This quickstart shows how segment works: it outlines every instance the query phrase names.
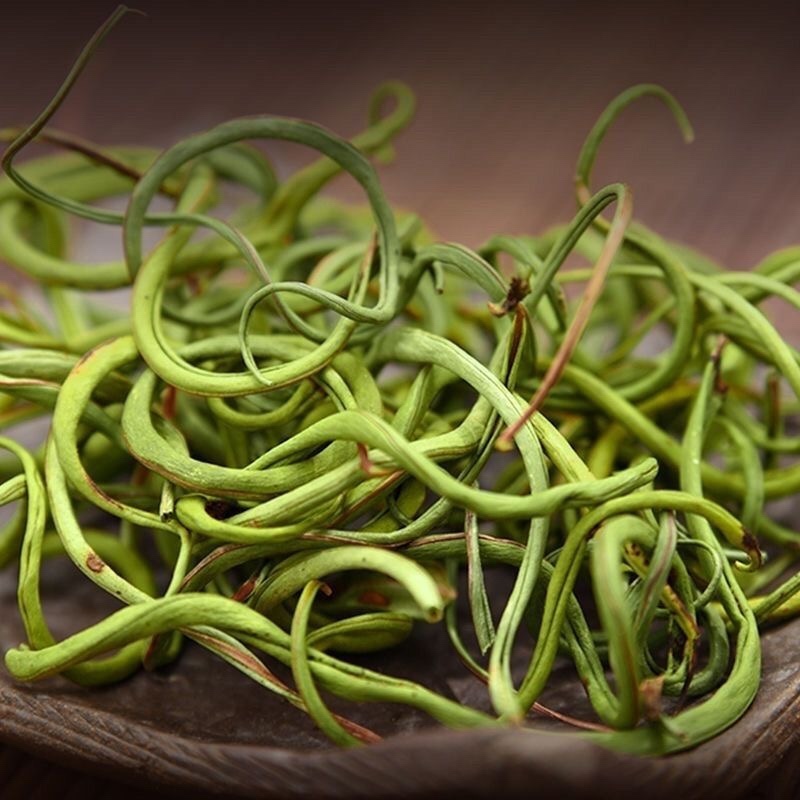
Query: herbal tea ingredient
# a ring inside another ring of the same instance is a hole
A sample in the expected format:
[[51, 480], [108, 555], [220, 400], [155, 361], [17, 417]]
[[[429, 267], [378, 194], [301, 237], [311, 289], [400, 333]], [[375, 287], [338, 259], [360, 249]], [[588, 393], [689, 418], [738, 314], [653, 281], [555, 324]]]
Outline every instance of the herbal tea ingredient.
[[[92, 39], [46, 110], [25, 131], [7, 131], [0, 197], [0, 258], [36, 282], [50, 314], [7, 285], [0, 322], [0, 422], [5, 430], [39, 417], [50, 421], [46, 441], [31, 450], [5, 435], [0, 496], [17, 507], [0, 532], [0, 565], [19, 565], [19, 610], [28, 641], [6, 653], [6, 667], [20, 681], [61, 674], [82, 685], [105, 685], [176, 660], [189, 638], [310, 716], [328, 737], [345, 746], [380, 737], [329, 709], [325, 697], [409, 704], [452, 727], [533, 724], [557, 657], [571, 659], [597, 719], [573, 721], [582, 736], [628, 753], [663, 754], [692, 747], [728, 728], [746, 711], [760, 686], [760, 630], [797, 612], [800, 574], [794, 574], [800, 536], [772, 510], [800, 489], [798, 352], [784, 341], [762, 308], [771, 297], [799, 309], [800, 247], [778, 251], [746, 273], [727, 270], [633, 221], [631, 191], [623, 184], [590, 189], [594, 159], [609, 127], [629, 104], [646, 95], [664, 101], [688, 139], [692, 130], [677, 101], [657, 85], [637, 85], [613, 100], [591, 131], [578, 158], [575, 218], [540, 235], [496, 235], [478, 250], [437, 240], [417, 216], [390, 207], [371, 161], [392, 156], [392, 141], [413, 117], [413, 95], [400, 83], [383, 84], [371, 99], [368, 128], [349, 142], [313, 123], [270, 116], [231, 120], [158, 152], [144, 148], [105, 148], [46, 127], [94, 51], [125, 10], [120, 8]], [[399, 645], [422, 623], [437, 623], [475, 679], [487, 683], [492, 713], [470, 708], [417, 684], [362, 667], [347, 658]], [[66, 555], [89, 581], [124, 604], [105, 619], [59, 642], [51, 633], [40, 600], [42, 560]], [[74, 217], [120, 228], [123, 251], [102, 265], [73, 262], [68, 256]], [[281, 182], [253, 140], [296, 142], [320, 153], [320, 159]], [[350, 207], [320, 193], [342, 171], [362, 186], [369, 208]], [[511, 570], [514, 584], [502, 602], [485, 588], [487, 568]], [[36, 139], [63, 151], [16, 166], [16, 155]], [[130, 286], [130, 314], [113, 313], [101, 293]], [[462, 586], [471, 623], [468, 637], [456, 597]], [[155, 226], [164, 232], [148, 253], [142, 233]], [[109, 211], [105, 199], [127, 197], [125, 214]], [[275, 661], [290, 668], [291, 684], [271, 671]]]

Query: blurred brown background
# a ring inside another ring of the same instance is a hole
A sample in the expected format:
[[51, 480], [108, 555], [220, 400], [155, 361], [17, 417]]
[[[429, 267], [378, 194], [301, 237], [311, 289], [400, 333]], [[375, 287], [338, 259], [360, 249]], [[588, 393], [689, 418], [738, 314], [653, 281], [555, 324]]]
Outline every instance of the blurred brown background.
[[[362, 128], [369, 91], [386, 78], [402, 78], [415, 89], [419, 101], [417, 121], [397, 142], [398, 161], [381, 172], [391, 201], [420, 212], [442, 237], [476, 245], [494, 232], [532, 233], [564, 219], [573, 209], [572, 174], [583, 137], [608, 100], [633, 82], [659, 82], [676, 94], [695, 125], [696, 142], [686, 148], [666, 111], [650, 99], [628, 110], [609, 138], [599, 160], [595, 181], [624, 180], [634, 188], [637, 215], [662, 233], [679, 238], [736, 267], [747, 267], [773, 248], [800, 242], [800, 158], [800, 3], [673, 2], [385, 3], [162, 2], [139, 0], [148, 17], [129, 15], [109, 37], [56, 120], [57, 126], [104, 143], [169, 144], [181, 136], [237, 115], [268, 113], [311, 118], [347, 136]], [[113, 2], [52, 3], [5, 4], [0, 31], [0, 127], [28, 122], [53, 94], [86, 38], [113, 9]], [[8, 748], [0, 748], [2, 797], [124, 797], [112, 783], [76, 779]], [[269, 147], [283, 175], [309, 158], [299, 149]], [[355, 196], [345, 181], [336, 190]]]
[[[256, 2], [177, 3], [142, 0], [137, 4], [148, 16], [128, 15], [112, 33], [56, 120], [59, 127], [108, 143], [135, 142], [165, 145], [188, 133], [238, 115], [265, 113], [309, 117], [347, 136], [362, 128], [369, 91], [385, 78], [401, 78], [415, 88], [419, 101], [416, 123], [398, 141], [398, 161], [382, 173], [391, 200], [422, 213], [443, 237], [476, 245], [495, 232], [535, 232], [564, 218], [572, 210], [571, 177], [582, 138], [608, 100], [633, 82], [659, 82], [674, 93], [685, 106], [696, 129], [696, 143], [685, 147], [666, 111], [651, 99], [631, 108], [611, 134], [599, 160], [596, 181], [623, 180], [634, 188], [637, 215], [665, 234], [677, 236], [737, 267], [748, 266], [768, 249], [800, 240], [800, 203], [794, 202], [800, 171], [796, 142], [800, 136], [800, 3], [675, 2], [579, 2], [475, 3], [363, 2], [293, 3]], [[54, 92], [83, 42], [115, 4], [92, 1], [59, 5], [33, 2], [5, 8], [0, 38], [1, 126], [30, 120]], [[284, 174], [309, 157], [298, 148], [271, 148]]]

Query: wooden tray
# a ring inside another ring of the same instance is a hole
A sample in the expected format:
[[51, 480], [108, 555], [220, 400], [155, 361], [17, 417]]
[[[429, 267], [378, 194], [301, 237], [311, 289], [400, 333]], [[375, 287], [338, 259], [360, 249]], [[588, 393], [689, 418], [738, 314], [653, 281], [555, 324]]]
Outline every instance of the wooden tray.
[[[639, 759], [608, 752], [564, 732], [564, 726], [537, 715], [530, 720], [537, 732], [501, 729], [455, 732], [441, 729], [419, 712], [398, 706], [363, 704], [341, 707], [349, 716], [387, 737], [380, 744], [346, 751], [331, 747], [305, 716], [198, 647], [190, 645], [176, 664], [164, 671], [139, 674], [118, 686], [88, 692], [59, 679], [32, 686], [15, 683], [4, 669], [0, 670], [0, 741], [56, 762], [144, 788], [182, 795], [273, 798], [309, 796], [337, 798], [422, 797], [456, 792], [462, 797], [552, 796], [571, 797], [625, 796], [646, 791], [649, 799], [708, 797], [790, 796], [800, 785], [800, 768], [792, 756], [800, 752], [800, 619], [764, 635], [764, 677], [758, 697], [748, 714], [728, 732], [688, 753], [664, 759]], [[425, 625], [404, 645], [365, 662], [394, 674], [411, 677], [464, 702], [481, 703], [483, 689], [457, 662], [442, 630]], [[48, 587], [45, 606], [54, 629], [61, 635], [111, 609], [64, 561], [46, 565]], [[583, 715], [587, 709], [582, 691], [567, 665], [561, 665], [544, 700], [554, 709]], [[5, 650], [23, 639], [15, 607], [13, 574], [0, 575], [0, 646]]]

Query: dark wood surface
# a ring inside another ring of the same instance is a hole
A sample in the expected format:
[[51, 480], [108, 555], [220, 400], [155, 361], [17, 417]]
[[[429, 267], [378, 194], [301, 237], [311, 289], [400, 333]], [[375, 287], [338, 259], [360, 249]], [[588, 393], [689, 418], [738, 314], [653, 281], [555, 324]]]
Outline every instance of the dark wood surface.
[[[775, 785], [800, 791], [800, 769], [795, 764], [800, 745], [800, 619], [764, 635], [764, 676], [758, 697], [742, 721], [718, 737], [688, 753], [665, 759], [639, 759], [608, 752], [576, 738], [574, 730], [536, 714], [528, 720], [535, 732], [506, 730], [441, 731], [419, 712], [389, 705], [345, 704], [338, 709], [387, 737], [378, 745], [346, 751], [330, 747], [305, 716], [197, 647], [189, 647], [176, 665], [167, 671], [138, 674], [121, 685], [102, 690], [81, 690], [59, 679], [34, 686], [16, 684], [0, 672], [0, 740], [12, 746], [0, 751], [0, 782], [5, 800], [16, 785], [26, 798], [33, 787], [44, 797], [54, 797], [53, 784], [72, 785], [77, 771], [98, 775], [97, 782], [84, 784], [85, 800], [93, 800], [135, 786], [169, 796], [262, 798], [421, 798], [454, 791], [463, 797], [529, 797], [533, 785], [546, 797], [624, 797], [646, 792], [650, 800], [723, 796], [730, 798], [775, 797]], [[485, 689], [465, 671], [440, 630], [425, 626], [406, 644], [365, 662], [395, 675], [412, 677], [446, 695], [479, 707], [486, 702]], [[99, 616], [107, 603], [65, 564], [50, 564], [45, 603], [55, 631], [62, 634]], [[585, 696], [568, 663], [559, 665], [542, 700], [549, 708], [587, 717]], [[9, 613], [0, 622], [0, 646], [4, 650], [22, 639], [20, 623]], [[0, 609], [13, 606], [14, 581], [8, 573], [0, 578]], [[33, 761], [20, 757], [15, 748], [34, 754]]]
[[[746, 268], [771, 250], [800, 241], [800, 157], [800, 49], [798, 4], [636, 3], [413, 4], [332, 3], [277, 10], [264, 3], [187, 4], [139, 3], [151, 16], [126, 20], [91, 66], [57, 120], [60, 127], [108, 143], [133, 141], [163, 146], [190, 132], [241, 114], [276, 113], [312, 118], [346, 135], [359, 130], [370, 89], [385, 78], [401, 77], [419, 93], [418, 121], [397, 141], [398, 160], [382, 172], [391, 201], [422, 213], [442, 237], [476, 245], [493, 232], [535, 232], [564, 219], [573, 209], [571, 177], [582, 138], [608, 99], [633, 82], [658, 81], [679, 96], [696, 128], [696, 143], [685, 147], [664, 110], [651, 100], [629, 110], [611, 134], [598, 163], [597, 182], [622, 179], [634, 188], [637, 215], [664, 235], [674, 236], [735, 267]], [[559, 789], [564, 798], [646, 790], [649, 796], [797, 796], [800, 725], [800, 627], [793, 623], [765, 637], [765, 681], [755, 706], [740, 724], [716, 741], [678, 758], [643, 762], [601, 753], [584, 744], [509, 732], [443, 733], [428, 729], [423, 719], [391, 709], [376, 720], [387, 734], [401, 720], [405, 730], [373, 749], [345, 753], [329, 750], [304, 720], [241, 683], [225, 668], [195, 649], [169, 674], [143, 675], [94, 699], [58, 683], [30, 690], [0, 678], [1, 797], [126, 797], [119, 782], [201, 792], [213, 781], [230, 796], [275, 797], [307, 793], [335, 796], [425, 796], [457, 787], [465, 797]], [[0, 42], [0, 72], [4, 80], [0, 126], [28, 121], [51, 94], [83, 41], [112, 4], [70, 4], [68, 10], [32, 3], [5, 12]], [[9, 574], [0, 585], [2, 648], [18, 641]], [[387, 669], [410, 670], [435, 647], [423, 634], [414, 646], [388, 655]], [[308, 158], [298, 149], [269, 147], [283, 175]], [[444, 665], [430, 680], [445, 691], [462, 691]], [[333, 188], [344, 197], [358, 197], [344, 180]], [[209, 701], [224, 681], [227, 705]], [[552, 702], [573, 702], [556, 691]]]

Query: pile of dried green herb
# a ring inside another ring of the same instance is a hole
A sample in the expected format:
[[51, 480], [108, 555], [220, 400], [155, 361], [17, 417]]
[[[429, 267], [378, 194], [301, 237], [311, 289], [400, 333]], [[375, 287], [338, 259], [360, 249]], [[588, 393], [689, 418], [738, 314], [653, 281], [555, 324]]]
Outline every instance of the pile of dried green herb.
[[[760, 679], [759, 626], [797, 611], [800, 578], [790, 577], [800, 537], [769, 514], [770, 503], [800, 489], [800, 438], [792, 433], [800, 396], [800, 355], [782, 339], [761, 306], [774, 296], [799, 309], [800, 248], [776, 252], [749, 272], [730, 272], [632, 222], [631, 194], [623, 183], [590, 190], [591, 165], [608, 127], [628, 104], [644, 94], [663, 99], [687, 134], [689, 125], [674, 99], [658, 86], [637, 86], [617, 97], [592, 129], [578, 158], [576, 216], [541, 236], [496, 236], [478, 250], [436, 241], [417, 217], [392, 211], [371, 162], [411, 120], [414, 99], [404, 85], [386, 84], [372, 98], [368, 129], [349, 142], [309, 122], [271, 117], [232, 120], [164, 150], [99, 147], [45, 127], [121, 10], [91, 40], [56, 97], [30, 128], [10, 136], [0, 188], [0, 258], [38, 283], [52, 312], [49, 320], [6, 286], [0, 324], [0, 423], [5, 429], [38, 416], [50, 418], [46, 442], [33, 452], [3, 437], [1, 502], [19, 504], [0, 534], [0, 564], [19, 563], [19, 605], [28, 643], [5, 654], [10, 673], [25, 681], [59, 673], [83, 685], [105, 684], [178, 658], [184, 638], [194, 640], [308, 714], [337, 743], [372, 741], [376, 735], [330, 711], [320, 689], [349, 699], [406, 703], [454, 727], [522, 723], [547, 684], [557, 655], [571, 658], [600, 724], [578, 734], [631, 753], [664, 753], [691, 747], [732, 725], [753, 701]], [[416, 684], [356, 666], [346, 657], [399, 644], [418, 622], [437, 623], [472, 674], [487, 683], [493, 714], [464, 706]], [[58, 643], [43, 617], [40, 595], [41, 560], [62, 554], [124, 608]], [[113, 262], [86, 265], [68, 260], [71, 217], [120, 227], [124, 246]], [[318, 151], [321, 159], [281, 183], [252, 140], [294, 141]], [[321, 198], [327, 181], [344, 170], [364, 188], [368, 211]], [[502, 604], [485, 591], [484, 569], [499, 563], [514, 572], [513, 588]], [[463, 566], [475, 641], [462, 639], [454, 597]], [[67, 151], [15, 167], [16, 154], [36, 138]], [[116, 315], [96, 293], [131, 286], [130, 315]], [[220, 205], [230, 185], [247, 199], [226, 215]], [[143, 231], [154, 226], [164, 231], [158, 246], [145, 253]], [[511, 650], [527, 654], [524, 675], [511, 674]], [[269, 662], [290, 666], [293, 686], [275, 677]], [[126, 213], [109, 212], [102, 200], [125, 195]], [[567, 302], [566, 285], [583, 284], [577, 303]], [[116, 523], [97, 529], [97, 510]], [[159, 194], [172, 210], [150, 210]], [[588, 266], [561, 268], [573, 255]], [[669, 344], [654, 354], [655, 333]]]

